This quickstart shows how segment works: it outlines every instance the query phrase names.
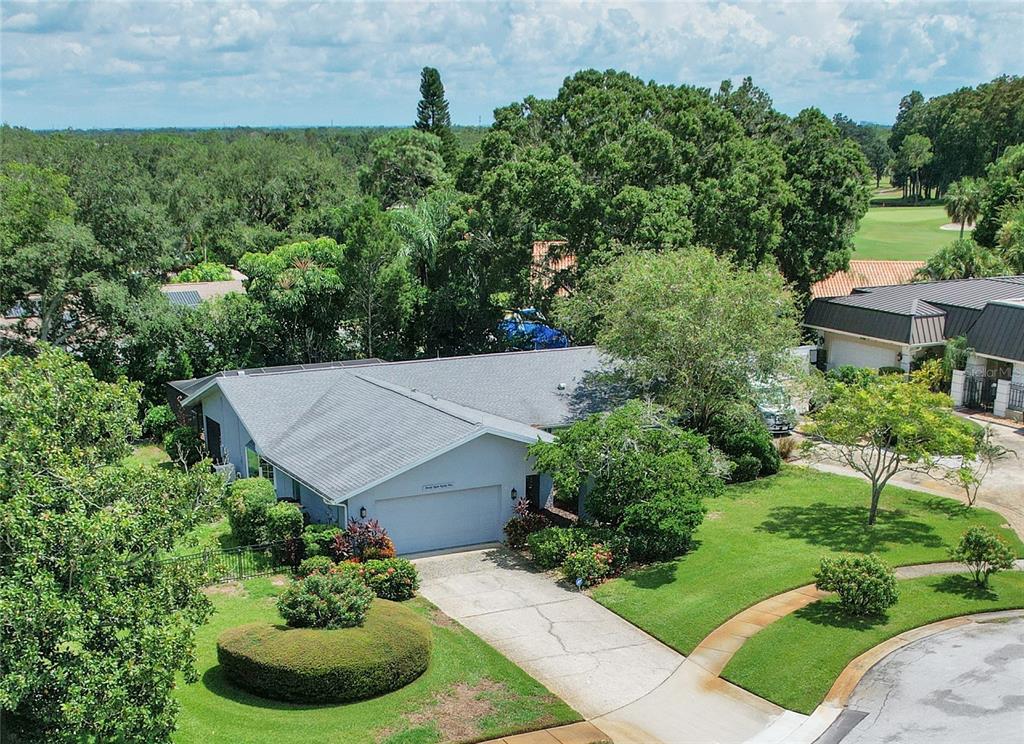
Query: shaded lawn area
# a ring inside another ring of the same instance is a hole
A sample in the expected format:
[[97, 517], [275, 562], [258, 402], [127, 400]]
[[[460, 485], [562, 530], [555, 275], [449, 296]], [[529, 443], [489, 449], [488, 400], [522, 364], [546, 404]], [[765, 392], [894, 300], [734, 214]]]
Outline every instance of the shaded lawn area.
[[725, 668], [722, 677], [786, 708], [808, 714], [822, 701], [841, 672], [854, 658], [882, 642], [905, 631], [952, 617], [980, 612], [1024, 607], [1024, 573], [1010, 572], [992, 576], [989, 589], [977, 587], [970, 577], [963, 575], [935, 576], [899, 582], [900, 600], [883, 617], [872, 619], [850, 618], [839, 611], [837, 598], [832, 597], [813, 603], [772, 624], [749, 639]]
[[853, 259], [926, 260], [958, 237], [958, 231], [946, 231], [938, 229], [950, 221], [943, 206], [899, 207], [871, 207], [861, 221], [858, 229], [853, 238], [854, 250]]
[[232, 687], [221, 674], [216, 657], [216, 637], [227, 628], [253, 621], [281, 621], [274, 604], [282, 584], [266, 578], [214, 587], [209, 591], [217, 612], [197, 635], [197, 656], [200, 681], [187, 685], [180, 679], [176, 696], [182, 708], [174, 741], [180, 744], [316, 743], [333, 744], [429, 744], [450, 740], [479, 740], [581, 720], [579, 715], [502, 655], [421, 598], [410, 600], [409, 606], [431, 619], [435, 644], [429, 668], [419, 679], [399, 690], [373, 699], [341, 705], [307, 706], [265, 700]]
[[125, 458], [125, 462], [140, 465], [149, 465], [170, 467], [170, 458], [160, 445], [149, 443], [151, 444], [141, 444], [134, 447], [132, 454]]
[[729, 486], [722, 497], [708, 503], [709, 513], [697, 533], [698, 547], [680, 559], [633, 572], [597, 587], [592, 594], [597, 601], [682, 653], [688, 654], [707, 634], [736, 613], [774, 594], [812, 582], [821, 557], [834, 552], [876, 553], [892, 566], [948, 560], [948, 552], [969, 525], [981, 524], [996, 530], [1020, 556], [1024, 546], [1011, 529], [1000, 527], [1006, 520], [992, 511], [965, 507], [954, 500], [889, 486], [883, 491], [877, 525], [866, 526], [871, 487], [862, 480], [786, 465], [778, 475], [748, 483]]
[[182, 538], [169, 553], [170, 556], [178, 557], [197, 553], [206, 550], [216, 551], [239, 547], [239, 541], [231, 534], [230, 526], [226, 517], [220, 514], [212, 520], [198, 525]]

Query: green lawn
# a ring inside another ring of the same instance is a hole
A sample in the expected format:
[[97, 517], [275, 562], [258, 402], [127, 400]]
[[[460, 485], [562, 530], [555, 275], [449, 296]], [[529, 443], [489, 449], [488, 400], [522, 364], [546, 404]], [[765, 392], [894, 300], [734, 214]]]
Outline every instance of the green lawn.
[[710, 512], [696, 535], [699, 545], [684, 558], [631, 573], [595, 588], [593, 598], [685, 655], [715, 627], [740, 611], [774, 594], [812, 582], [822, 555], [840, 551], [875, 552], [892, 566], [948, 560], [948, 550], [969, 525], [979, 523], [997, 529], [1021, 556], [1024, 546], [1011, 530], [999, 526], [1006, 520], [991, 511], [965, 507], [951, 499], [887, 486], [882, 495], [878, 524], [866, 527], [870, 486], [862, 480], [787, 465], [777, 476], [728, 487], [723, 497], [708, 504]]
[[192, 554], [205, 550], [224, 550], [240, 546], [238, 540], [231, 534], [230, 526], [226, 517], [221, 515], [211, 521], [198, 525], [178, 542], [170, 553], [173, 557]]
[[274, 602], [281, 588], [268, 578], [247, 581], [239, 592], [236, 585], [222, 585], [211, 592], [216, 613], [198, 633], [197, 652], [200, 681], [188, 685], [180, 681], [176, 695], [182, 707], [174, 740], [180, 744], [240, 744], [270, 742], [277, 744], [363, 744], [374, 741], [384, 744], [429, 744], [442, 741], [479, 740], [581, 720], [579, 716], [532, 678], [469, 631], [451, 621], [423, 599], [410, 600], [410, 606], [431, 620], [435, 644], [429, 669], [418, 680], [399, 690], [373, 699], [343, 705], [305, 706], [266, 700], [235, 689], [223, 678], [217, 665], [215, 640], [224, 629], [252, 621], [280, 621]]
[[950, 221], [943, 206], [902, 207], [877, 207], [870, 207], [853, 239], [855, 249], [853, 259], [925, 260], [958, 237], [958, 231], [945, 231], [938, 228]]
[[132, 454], [125, 458], [127, 462], [140, 465], [159, 465], [170, 462], [169, 457], [162, 447], [156, 444], [143, 444], [135, 447]]
[[902, 632], [950, 617], [988, 611], [1024, 607], [1024, 574], [1013, 572], [992, 576], [989, 589], [981, 589], [966, 575], [936, 576], [900, 582], [900, 600], [885, 617], [876, 620], [852, 619], [839, 612], [837, 600], [832, 597], [812, 604], [772, 624], [749, 639], [725, 668], [723, 677], [786, 708], [808, 714], [822, 701], [836, 679], [848, 663], [865, 651]]

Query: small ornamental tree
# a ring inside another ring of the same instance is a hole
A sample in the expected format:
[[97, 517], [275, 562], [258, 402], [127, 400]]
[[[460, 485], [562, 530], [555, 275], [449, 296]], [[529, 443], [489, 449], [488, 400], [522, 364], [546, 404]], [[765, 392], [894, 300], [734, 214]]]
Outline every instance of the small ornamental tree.
[[970, 423], [954, 414], [948, 396], [933, 393], [921, 384], [905, 381], [895, 376], [879, 376], [862, 385], [836, 384], [829, 402], [812, 416], [812, 423], [804, 429], [810, 437], [803, 446], [810, 456], [844, 465], [867, 477], [871, 484], [871, 498], [867, 524], [872, 526], [876, 521], [881, 493], [891, 478], [902, 471], [930, 471], [936, 467], [935, 460], [940, 457], [960, 456], [967, 460], [974, 458], [978, 441]]
[[975, 526], [968, 529], [962, 536], [956, 548], [951, 551], [952, 560], [967, 565], [979, 586], [987, 586], [990, 575], [1001, 570], [1011, 569], [1014, 564], [1014, 554], [1010, 547], [996, 535], [984, 527]]
[[841, 608], [848, 614], [861, 616], [879, 614], [898, 601], [898, 592], [895, 574], [892, 568], [873, 555], [857, 556], [823, 557], [815, 577], [818, 590], [837, 592]]
[[988, 426], [984, 431], [977, 443], [975, 458], [969, 460], [965, 458], [959, 468], [951, 468], [944, 475], [945, 480], [963, 491], [969, 506], [974, 506], [977, 500], [979, 490], [995, 463], [1008, 458], [1010, 455], [1017, 456], [1016, 452], [1003, 447], [994, 441], [992, 428]]

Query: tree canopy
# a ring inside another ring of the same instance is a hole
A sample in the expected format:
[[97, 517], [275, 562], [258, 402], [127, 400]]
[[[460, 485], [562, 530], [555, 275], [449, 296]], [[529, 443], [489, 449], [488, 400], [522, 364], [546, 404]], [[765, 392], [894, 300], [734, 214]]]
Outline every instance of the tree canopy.
[[172, 696], [177, 671], [192, 676], [194, 631], [211, 610], [199, 587], [198, 575], [157, 559], [199, 521], [220, 496], [222, 485], [217, 476], [124, 464], [129, 438], [137, 436], [138, 387], [122, 379], [113, 384], [97, 382], [86, 365], [72, 361], [66, 353], [43, 348], [35, 359], [13, 355], [0, 360], [0, 604], [4, 605], [0, 650], [4, 662], [0, 678], [0, 706], [4, 711], [5, 733], [27, 741], [76, 742], [91, 738], [129, 742], [169, 742], [178, 706]]
[[755, 270], [736, 267], [705, 249], [694, 248], [657, 255], [638, 253], [627, 255], [590, 276], [581, 291], [567, 300], [558, 315], [578, 336], [594, 339], [601, 348], [623, 363], [623, 368], [633, 383], [689, 418], [698, 430], [705, 431], [713, 418], [735, 403], [754, 399], [756, 383], [786, 371], [790, 348], [798, 343], [797, 314], [792, 298], [779, 272], [766, 266]]

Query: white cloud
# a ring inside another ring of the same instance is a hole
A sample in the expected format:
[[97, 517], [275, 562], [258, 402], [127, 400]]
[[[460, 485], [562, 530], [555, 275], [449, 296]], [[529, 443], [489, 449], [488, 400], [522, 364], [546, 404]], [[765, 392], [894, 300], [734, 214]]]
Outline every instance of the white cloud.
[[457, 122], [489, 121], [491, 109], [529, 95], [554, 96], [562, 79], [583, 67], [615, 68], [667, 83], [715, 86], [723, 78], [750, 75], [788, 112], [815, 104], [830, 113], [840, 109], [859, 119], [891, 120], [900, 96], [917, 86], [930, 96], [1006, 73], [1022, 73], [1018, 30], [1024, 27], [1024, 3], [878, 2], [647, 2], [640, 0], [531, 0], [504, 4], [477, 2], [334, 2], [166, 0], [110, 0], [92, 3], [22, 2], [12, 0], [0, 6], [0, 92], [16, 94], [3, 109], [6, 121], [33, 126], [94, 126], [172, 124], [401, 123], [413, 117], [420, 66], [440, 67]]

